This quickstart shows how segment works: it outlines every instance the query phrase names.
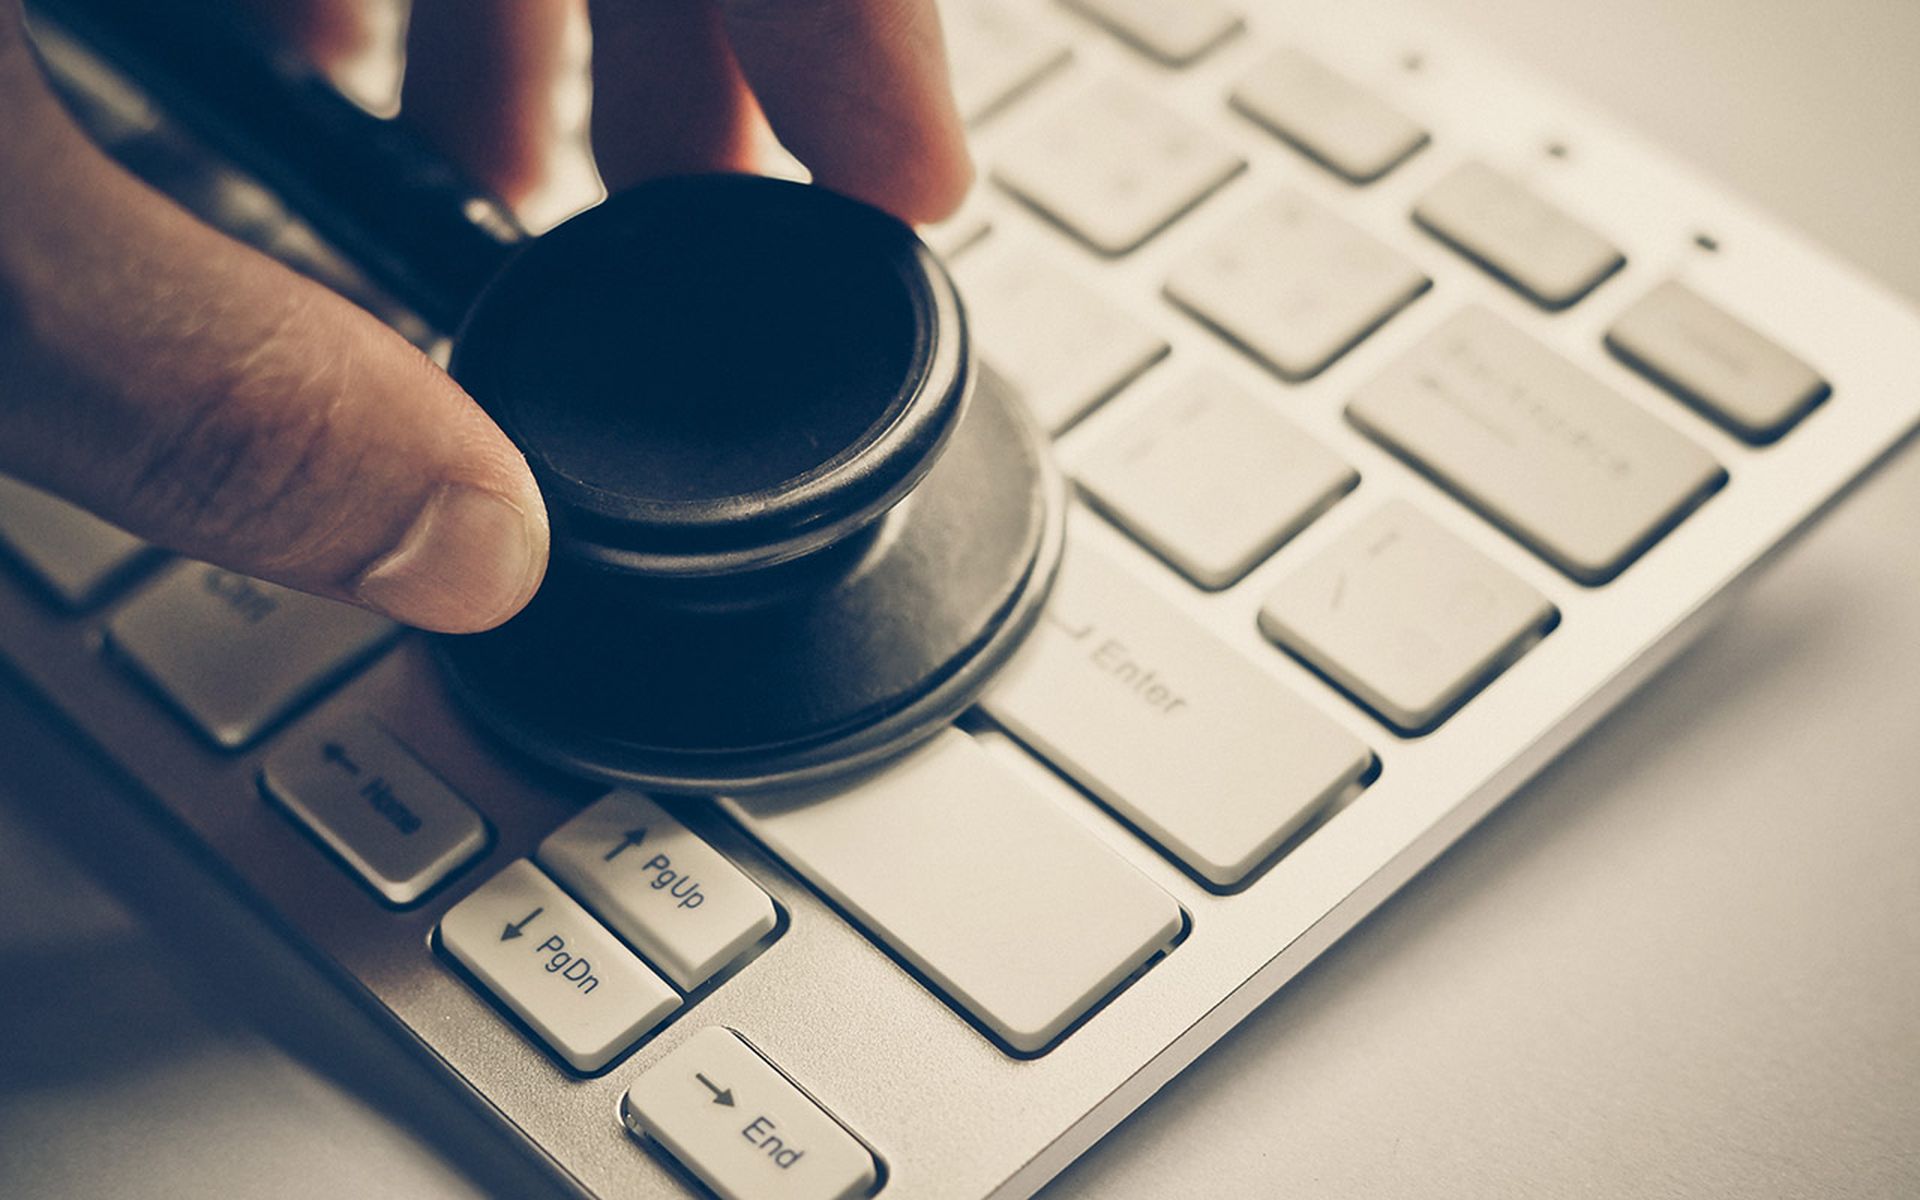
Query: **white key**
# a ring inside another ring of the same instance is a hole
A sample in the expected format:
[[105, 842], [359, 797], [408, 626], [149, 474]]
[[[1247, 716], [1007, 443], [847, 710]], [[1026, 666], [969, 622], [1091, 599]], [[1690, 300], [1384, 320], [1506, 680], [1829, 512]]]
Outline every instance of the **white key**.
[[1072, 99], [1055, 105], [1003, 147], [992, 172], [996, 181], [1103, 254], [1118, 255], [1133, 250], [1238, 173], [1245, 162], [1211, 134], [1134, 87], [1105, 78]]
[[393, 622], [361, 609], [259, 581], [202, 563], [180, 564], [133, 597], [111, 619], [106, 630], [111, 647], [157, 687], [211, 741], [228, 750], [243, 747], [389, 641], [399, 630]]
[[0, 548], [10, 553], [31, 575], [69, 609], [82, 610], [96, 605], [150, 553], [143, 541], [75, 506], [28, 485], [0, 475]]
[[659, 1024], [681, 1004], [678, 995], [529, 861], [517, 860], [450, 909], [438, 926], [441, 946], [566, 1062], [581, 1072], [597, 1071]]
[[1275, 589], [1261, 610], [1260, 625], [1267, 635], [1320, 671], [1404, 734], [1428, 732], [1533, 644], [1556, 619], [1556, 610], [1543, 596], [1403, 501], [1393, 501], [1361, 521]]
[[968, 125], [976, 124], [990, 116], [1047, 75], [1065, 65], [1071, 55], [1065, 44], [1040, 30], [1001, 0], [951, 0], [939, 6], [957, 109]]
[[1172, 67], [1187, 67], [1245, 27], [1240, 15], [1216, 0], [1181, 0], [1169, 5], [1166, 0], [1062, 0], [1072, 11], [1084, 15], [1146, 56]]
[[765, 936], [775, 925], [776, 915], [769, 897], [739, 869], [644, 795], [617, 790], [588, 807], [547, 837], [536, 852], [539, 863], [683, 990], [693, 990]]
[[1421, 197], [1414, 210], [1415, 221], [1545, 309], [1558, 310], [1572, 305], [1625, 264], [1625, 258], [1608, 240], [1511, 178], [1479, 162], [1471, 160], [1457, 167]]
[[1241, 15], [1214, 0], [1063, 0], [1066, 6], [1089, 17], [1132, 46], [1168, 66], [1188, 66], [1243, 28]]
[[1001, 244], [963, 258], [955, 270], [982, 359], [1023, 400], [1045, 428], [1057, 435], [1168, 353], [1168, 343], [1129, 314], [1045, 258], [1015, 244]]
[[1217, 373], [1194, 372], [1133, 413], [1081, 456], [1072, 473], [1096, 505], [1198, 585], [1216, 590], [1234, 583], [1357, 483], [1358, 476], [1346, 463], [1271, 408]]
[[730, 1030], [715, 1026], [701, 1029], [651, 1067], [632, 1085], [623, 1102], [623, 1121], [655, 1141], [724, 1200], [847, 1200], [867, 1194], [877, 1181], [877, 1166], [867, 1148]]
[[724, 803], [745, 826], [869, 932], [1016, 1052], [1039, 1052], [1173, 940], [1183, 924], [1179, 905], [966, 734], [950, 730], [881, 771], [835, 790], [729, 799]]
[[1606, 344], [1615, 354], [1671, 392], [1702, 410], [1740, 437], [1757, 445], [1774, 442], [1830, 394], [1830, 386], [1816, 371], [1781, 346], [1678, 281], [1668, 280], [1627, 310], [1606, 333]]
[[1300, 382], [1317, 374], [1430, 287], [1428, 278], [1413, 263], [1290, 188], [1276, 194], [1224, 226], [1174, 272], [1166, 287], [1168, 297], [1248, 350], [1284, 379]]
[[1350, 419], [1580, 582], [1597, 585], [1611, 579], [1724, 482], [1727, 474], [1707, 452], [1483, 307], [1463, 309], [1353, 396], [1347, 410]]
[[1369, 748], [1152, 592], [1085, 539], [1071, 543], [1042, 626], [995, 682], [982, 703], [989, 713], [1209, 883], [1223, 888], [1238, 884], [1272, 855], [1291, 834], [1360, 779], [1373, 762]]
[[305, 732], [278, 744], [262, 769], [262, 789], [328, 847], [389, 903], [399, 906], [412, 904], [481, 852], [488, 842], [487, 827], [477, 812], [383, 729], [362, 716]]
[[1235, 108], [1353, 184], [1365, 184], [1378, 179], [1429, 142], [1427, 132], [1420, 125], [1372, 92], [1298, 50], [1281, 47], [1235, 84], [1230, 101]]

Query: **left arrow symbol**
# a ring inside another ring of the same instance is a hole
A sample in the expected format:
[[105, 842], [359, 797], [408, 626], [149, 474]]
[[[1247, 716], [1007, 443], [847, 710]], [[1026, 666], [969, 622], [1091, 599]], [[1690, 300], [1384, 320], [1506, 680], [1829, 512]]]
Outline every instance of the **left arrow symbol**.
[[359, 775], [359, 768], [341, 745], [336, 742], [328, 741], [322, 747], [322, 758], [339, 766], [351, 775]]
[[536, 908], [516, 923], [509, 923], [505, 925], [501, 938], [502, 941], [511, 940], [523, 936], [525, 926], [538, 917], [544, 910], [543, 905]]

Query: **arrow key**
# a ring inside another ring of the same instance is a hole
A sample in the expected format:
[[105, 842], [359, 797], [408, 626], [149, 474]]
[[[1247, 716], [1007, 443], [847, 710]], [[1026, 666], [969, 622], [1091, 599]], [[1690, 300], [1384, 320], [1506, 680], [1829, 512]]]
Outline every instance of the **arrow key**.
[[632, 791], [614, 791], [582, 811], [544, 840], [535, 855], [540, 864], [683, 990], [693, 990], [764, 937], [775, 927], [776, 915], [770, 899], [747, 875], [648, 798]]
[[677, 994], [529, 861], [519, 859], [448, 910], [438, 929], [441, 947], [572, 1067], [586, 1073], [599, 1070], [645, 1035], [681, 1005]]
[[716, 1026], [701, 1029], [646, 1071], [622, 1100], [622, 1119], [630, 1131], [659, 1145], [724, 1200], [845, 1200], [870, 1194], [878, 1179], [878, 1166], [867, 1147], [730, 1029]]

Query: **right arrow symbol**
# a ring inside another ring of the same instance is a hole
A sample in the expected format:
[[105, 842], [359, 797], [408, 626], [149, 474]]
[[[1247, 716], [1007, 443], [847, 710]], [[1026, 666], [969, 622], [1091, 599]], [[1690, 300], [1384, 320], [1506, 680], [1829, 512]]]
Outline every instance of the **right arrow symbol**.
[[696, 1072], [696, 1078], [713, 1093], [713, 1103], [724, 1106], [735, 1106], [735, 1101], [730, 1088], [722, 1089], [717, 1086], [703, 1074]]

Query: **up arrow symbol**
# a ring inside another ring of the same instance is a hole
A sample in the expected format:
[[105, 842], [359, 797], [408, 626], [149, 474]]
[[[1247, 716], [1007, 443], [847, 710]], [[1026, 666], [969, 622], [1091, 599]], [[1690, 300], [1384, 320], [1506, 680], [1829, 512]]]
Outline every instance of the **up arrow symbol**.
[[544, 910], [543, 906], [539, 906], [518, 922], [505, 924], [500, 941], [511, 940], [523, 936], [525, 926], [538, 917]]
[[603, 861], [611, 861], [630, 847], [637, 846], [646, 836], [647, 830], [644, 826], [624, 832], [623, 839], [603, 856]]

